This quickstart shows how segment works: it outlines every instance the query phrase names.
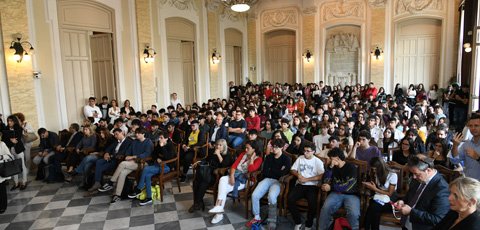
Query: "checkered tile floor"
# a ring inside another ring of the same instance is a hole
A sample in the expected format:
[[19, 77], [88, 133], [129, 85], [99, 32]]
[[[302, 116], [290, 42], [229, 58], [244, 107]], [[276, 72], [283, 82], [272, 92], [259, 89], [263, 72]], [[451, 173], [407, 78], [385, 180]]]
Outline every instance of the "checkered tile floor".
[[[153, 205], [140, 206], [136, 200], [123, 200], [114, 204], [110, 204], [111, 198], [109, 194], [97, 194], [91, 197], [84, 197], [86, 192], [78, 188], [76, 183], [65, 183], [47, 184], [31, 179], [26, 190], [10, 192], [8, 197], [9, 201], [6, 212], [0, 216], [0, 229], [85, 229], [89, 230], [98, 229], [166, 229], [170, 230], [183, 229], [187, 230], [196, 229], [216, 229], [220, 230], [237, 229], [246, 229], [243, 224], [247, 221], [244, 217], [244, 207], [240, 204], [235, 205], [229, 200], [226, 205], [226, 213], [222, 222], [214, 226], [210, 222], [213, 215], [206, 213], [213, 205], [212, 195], [205, 195], [206, 212], [198, 211], [194, 213], [188, 213], [188, 209], [193, 202], [192, 188], [189, 183], [181, 183], [181, 193], [175, 185], [172, 189], [170, 182], [166, 186], [164, 202], [155, 201]], [[293, 229], [293, 222], [290, 217], [279, 217], [279, 224], [277, 229]]]

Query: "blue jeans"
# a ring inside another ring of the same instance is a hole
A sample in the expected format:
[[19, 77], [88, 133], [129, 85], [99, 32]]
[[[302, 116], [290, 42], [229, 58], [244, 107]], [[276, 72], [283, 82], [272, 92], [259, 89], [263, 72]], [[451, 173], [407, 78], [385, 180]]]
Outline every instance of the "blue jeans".
[[260, 213], [260, 200], [268, 191], [268, 201], [269, 205], [276, 205], [277, 203], [277, 199], [280, 192], [281, 187], [280, 186], [280, 182], [276, 179], [268, 178], [266, 178], [259, 182], [252, 194], [252, 211], [253, 215], [259, 215]]
[[88, 172], [95, 163], [98, 158], [97, 155], [89, 155], [85, 157], [84, 157], [80, 164], [76, 167], [75, 172], [79, 174], [81, 174], [88, 173]]
[[[151, 185], [151, 177], [160, 173], [161, 167], [157, 165], [150, 165], [152, 166], [147, 166], [143, 169], [137, 188], [140, 190], [146, 187], [147, 197], [148, 198], [152, 198]], [[164, 173], [169, 173], [170, 169], [167, 164], [166, 166], [165, 164]]]
[[114, 170], [117, 165], [116, 161], [117, 160], [113, 158], [112, 160], [108, 161], [107, 161], [102, 158], [98, 159], [97, 159], [96, 163], [95, 174], [95, 182], [101, 183], [103, 175], [104, 172]]
[[343, 205], [347, 212], [347, 219], [353, 230], [359, 230], [360, 205], [360, 200], [358, 196], [354, 195], [349, 195], [331, 192], [328, 196], [321, 210], [320, 216], [319, 220], [321, 224], [319, 230], [325, 230], [329, 228], [333, 221], [333, 214]]
[[242, 144], [244, 142], [244, 138], [242, 136], [238, 136], [230, 135], [228, 137], [228, 142], [231, 143], [232, 147], [232, 148], [236, 148]]

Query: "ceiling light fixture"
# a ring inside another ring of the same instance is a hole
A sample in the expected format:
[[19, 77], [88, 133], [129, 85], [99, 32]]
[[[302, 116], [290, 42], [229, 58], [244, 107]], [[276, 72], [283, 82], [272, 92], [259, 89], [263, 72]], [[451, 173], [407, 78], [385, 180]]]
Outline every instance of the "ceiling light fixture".
[[258, 0], [222, 0], [223, 3], [233, 11], [238, 12], [244, 12], [248, 11], [251, 7], [251, 6], [255, 4]]

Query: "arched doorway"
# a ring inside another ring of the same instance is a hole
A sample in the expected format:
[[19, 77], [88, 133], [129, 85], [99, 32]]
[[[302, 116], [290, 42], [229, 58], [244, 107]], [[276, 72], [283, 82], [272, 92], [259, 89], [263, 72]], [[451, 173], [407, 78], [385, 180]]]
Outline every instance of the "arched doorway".
[[235, 29], [229, 28], [225, 30], [225, 55], [226, 73], [226, 77], [228, 83], [232, 81], [237, 85], [242, 84], [242, 65], [243, 67], [242, 58], [242, 33]]
[[169, 73], [170, 93], [177, 92], [178, 98], [185, 104], [182, 106], [196, 102], [197, 98], [196, 92], [195, 61], [195, 24], [190, 21], [183, 18], [175, 18], [166, 18], [167, 43], [168, 67]]
[[86, 103], [87, 99], [92, 96], [99, 98], [103, 96], [107, 96], [112, 99], [117, 97], [117, 82], [116, 80], [114, 42], [113, 38], [115, 31], [114, 10], [109, 7], [95, 1], [85, 0], [77, 1], [58, 1], [58, 17], [61, 42], [63, 78], [67, 113], [67, 118], [69, 123], [82, 121], [84, 119], [82, 106]]
[[269, 81], [273, 83], [277, 82], [284, 83], [288, 83], [292, 84], [296, 82], [296, 35], [295, 31], [289, 30], [277, 30], [265, 33], [265, 64], [264, 81]]

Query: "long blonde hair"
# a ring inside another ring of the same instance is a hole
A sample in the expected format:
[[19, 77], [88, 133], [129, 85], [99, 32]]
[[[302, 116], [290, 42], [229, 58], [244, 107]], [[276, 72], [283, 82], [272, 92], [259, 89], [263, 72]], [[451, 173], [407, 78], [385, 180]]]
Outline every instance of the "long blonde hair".
[[457, 189], [461, 197], [469, 202], [473, 199], [476, 200], [476, 208], [480, 210], [480, 182], [477, 180], [473, 178], [467, 177], [461, 177], [456, 179], [450, 183], [449, 187], [455, 186]]

